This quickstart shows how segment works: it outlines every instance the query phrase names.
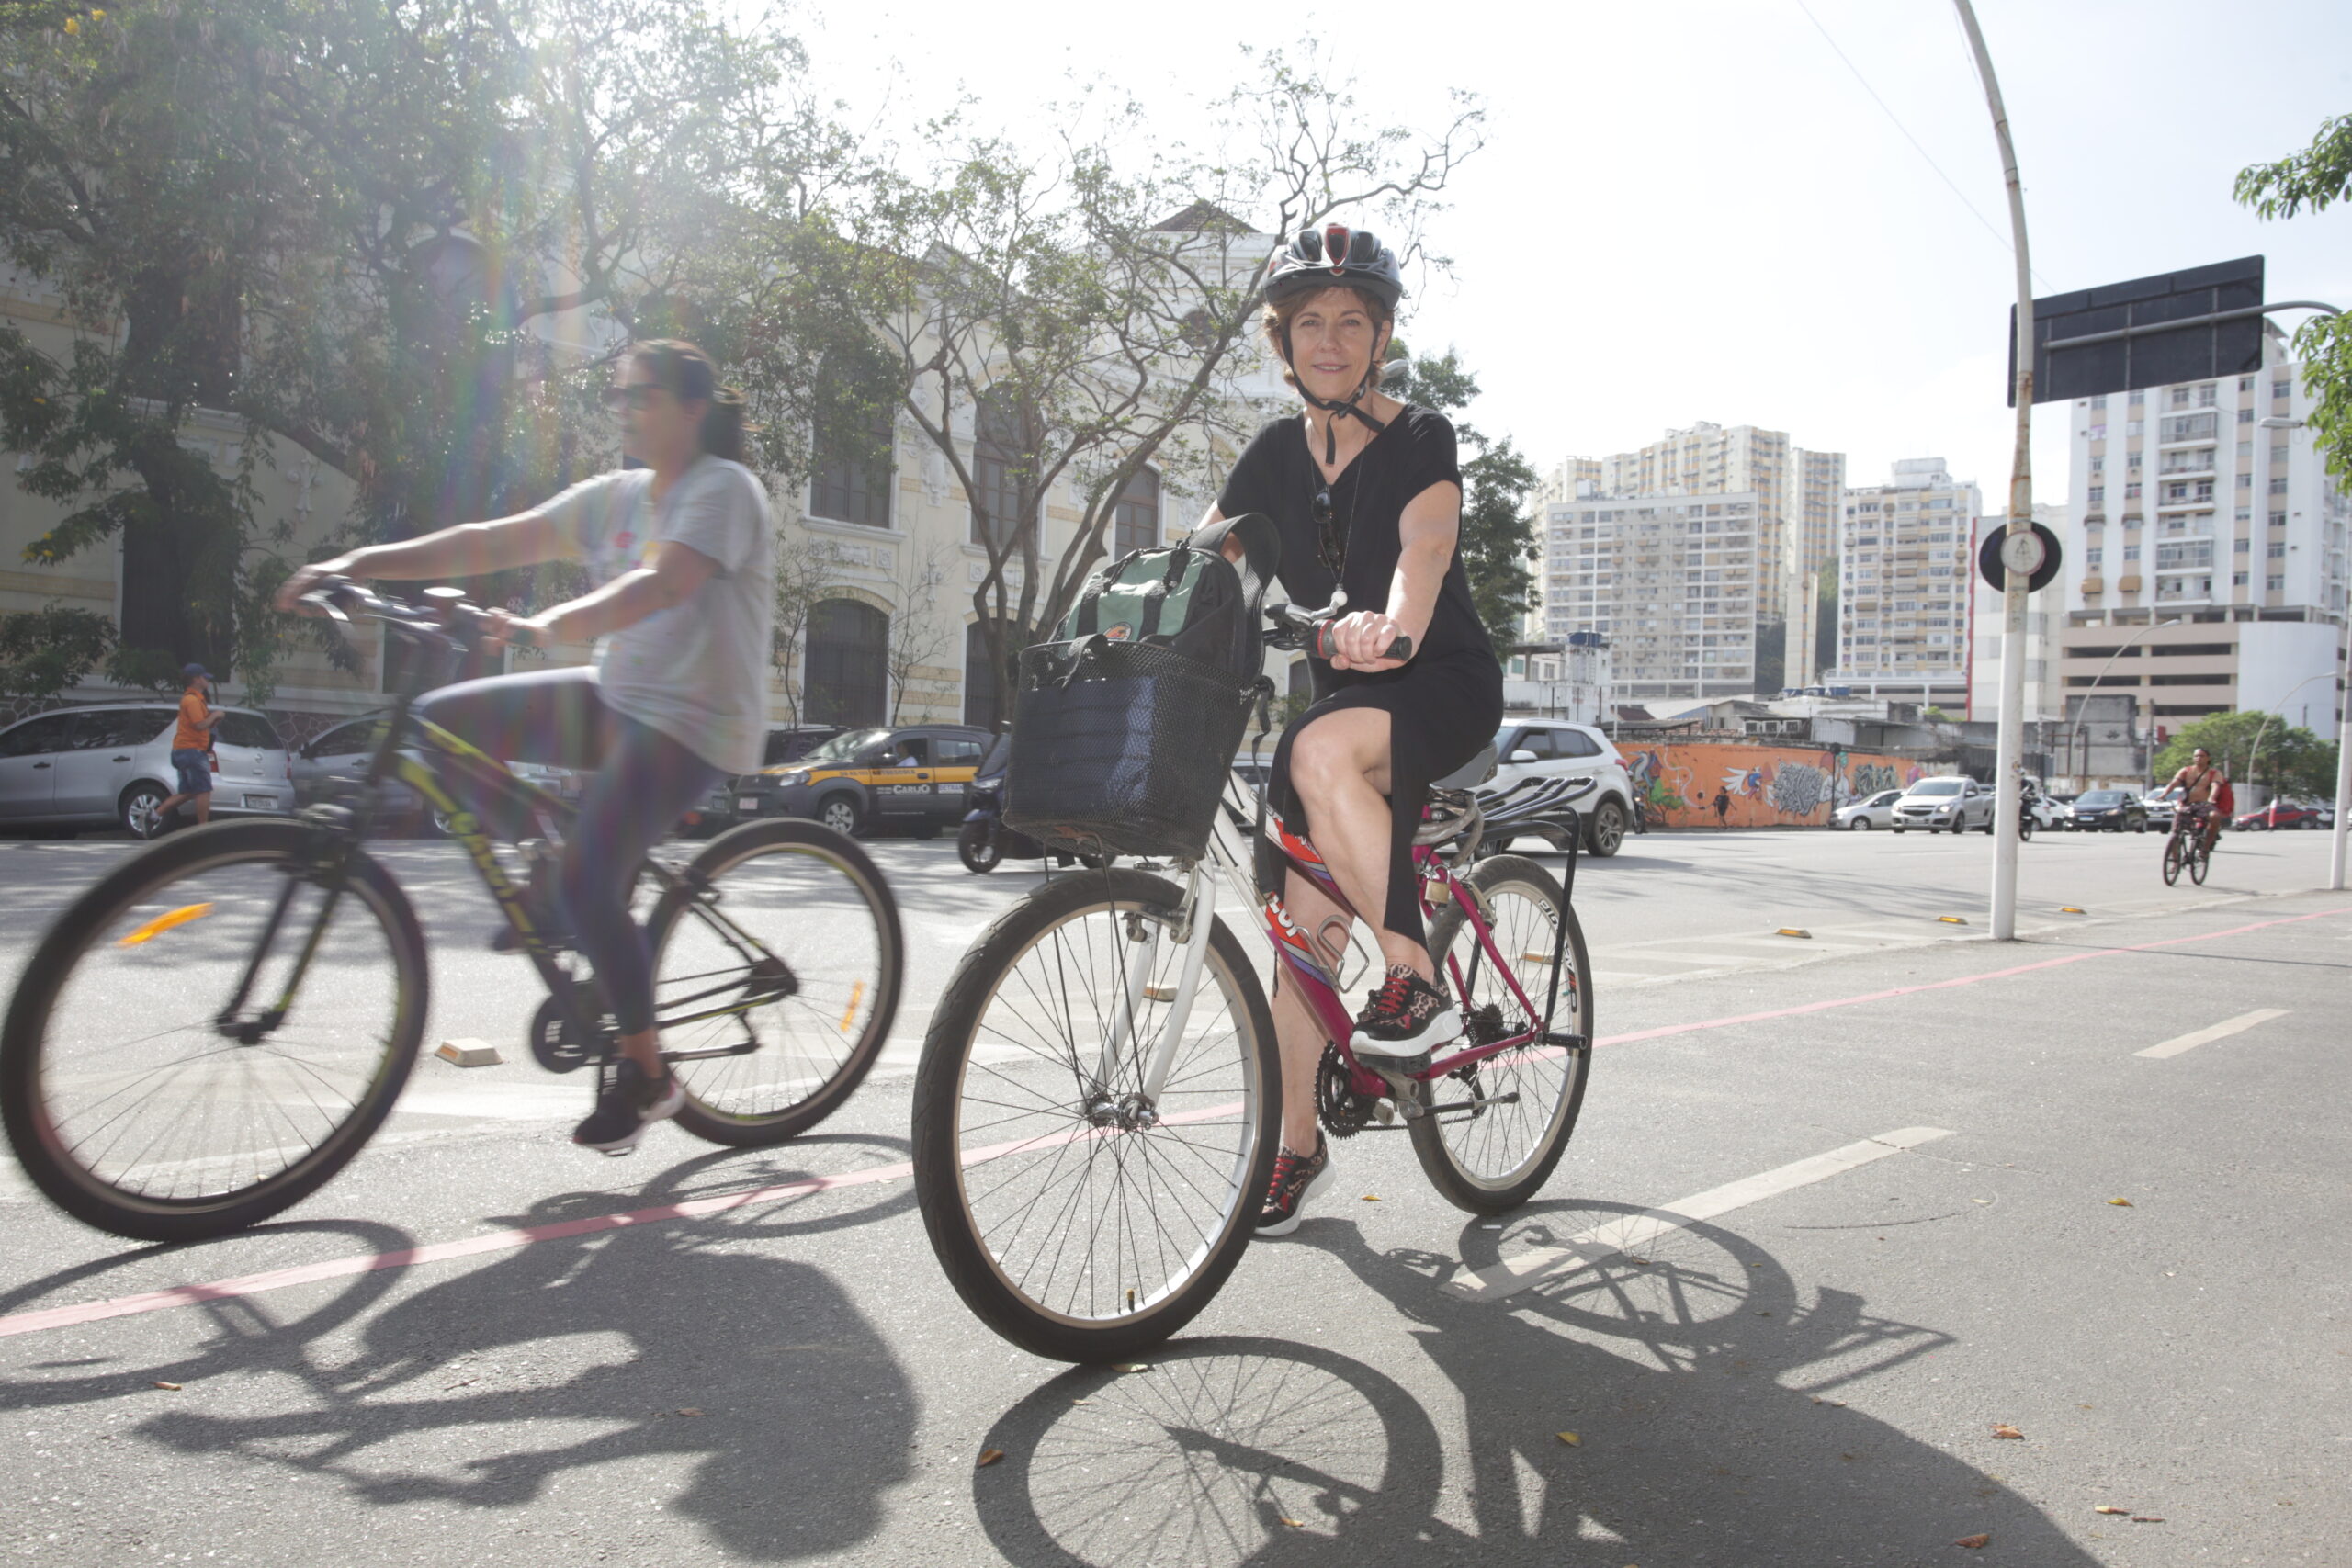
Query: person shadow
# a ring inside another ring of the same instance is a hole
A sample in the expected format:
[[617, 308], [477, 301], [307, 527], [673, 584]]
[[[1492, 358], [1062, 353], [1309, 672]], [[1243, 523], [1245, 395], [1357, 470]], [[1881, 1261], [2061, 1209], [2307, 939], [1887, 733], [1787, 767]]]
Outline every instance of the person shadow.
[[[623, 1206], [714, 1200], [693, 1216], [528, 1245], [367, 1313], [323, 1307], [306, 1316], [297, 1335], [272, 1334], [262, 1301], [209, 1303], [223, 1330], [217, 1346], [166, 1368], [174, 1383], [232, 1370], [292, 1378], [297, 1386], [196, 1411], [164, 1411], [135, 1425], [138, 1437], [190, 1454], [228, 1455], [342, 1485], [353, 1498], [385, 1508], [430, 1501], [516, 1510], [562, 1486], [576, 1491], [598, 1467], [634, 1468], [622, 1529], [637, 1529], [640, 1501], [697, 1522], [730, 1557], [775, 1562], [846, 1551], [880, 1528], [884, 1495], [910, 1474], [917, 1405], [910, 1381], [878, 1333], [824, 1269], [777, 1255], [774, 1241], [897, 1215], [913, 1201], [899, 1183], [732, 1204], [729, 1198], [794, 1179], [775, 1151], [752, 1161], [730, 1149], [673, 1167]], [[490, 1224], [537, 1226], [613, 1213], [613, 1194], [555, 1196]], [[904, 1155], [900, 1140], [840, 1135], [799, 1139], [791, 1149], [829, 1142], [874, 1144], [882, 1158]], [[691, 1467], [682, 1491], [665, 1496], [662, 1476], [682, 1460]], [[379, 1273], [346, 1292], [371, 1300], [389, 1292]], [[111, 1368], [102, 1386], [118, 1396], [127, 1382]]]
[[[1700, 1224], [1658, 1238], [1643, 1252], [1547, 1280], [1499, 1304], [1467, 1302], [1443, 1287], [1526, 1245], [1549, 1246], [1638, 1208], [1564, 1201], [1465, 1225], [1459, 1256], [1372, 1247], [1352, 1220], [1310, 1219], [1295, 1239], [1327, 1253], [1401, 1316], [1462, 1416], [1453, 1455], [1400, 1367], [1393, 1377], [1326, 1345], [1208, 1339], [1167, 1347], [1146, 1377], [1079, 1370], [1050, 1382], [1001, 1417], [988, 1442], [1023, 1459], [1011, 1485], [975, 1481], [982, 1519], [999, 1551], [1022, 1568], [1152, 1562], [1334, 1564], [1365, 1558], [1600, 1568], [1667, 1562], [1683, 1568], [1815, 1568], [1849, 1562], [1881, 1568], [1950, 1561], [1954, 1542], [1986, 1534], [2008, 1560], [2048, 1568], [2089, 1568], [2097, 1562], [1996, 1476], [1849, 1405], [1857, 1385], [1951, 1343], [1937, 1330], [1873, 1314], [1857, 1293], [1823, 1286], [1805, 1293], [1772, 1257], [1733, 1232]], [[1117, 1484], [1120, 1505], [1104, 1523], [1101, 1486]]]

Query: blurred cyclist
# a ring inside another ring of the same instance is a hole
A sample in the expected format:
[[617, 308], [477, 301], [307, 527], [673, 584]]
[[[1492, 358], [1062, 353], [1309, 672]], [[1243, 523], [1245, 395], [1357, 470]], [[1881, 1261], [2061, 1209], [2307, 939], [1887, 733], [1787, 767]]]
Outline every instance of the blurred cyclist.
[[2203, 824], [2203, 846], [2210, 855], [2222, 826], [2221, 799], [2229, 787], [2227, 778], [2213, 762], [2209, 750], [2200, 746], [2193, 750], [2191, 761], [2177, 771], [2168, 784], [2159, 794], [2159, 798], [2169, 796], [2177, 789], [2183, 792], [2184, 808], [2192, 812]]

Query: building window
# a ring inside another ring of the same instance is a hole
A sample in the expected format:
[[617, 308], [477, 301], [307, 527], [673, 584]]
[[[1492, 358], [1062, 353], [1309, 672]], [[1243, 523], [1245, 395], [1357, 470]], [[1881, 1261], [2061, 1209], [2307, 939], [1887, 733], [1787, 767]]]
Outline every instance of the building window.
[[2255, 378], [2251, 376], [2245, 376], [2238, 378], [2237, 390], [2241, 393], [2251, 393], [2255, 388]]
[[2249, 573], [2242, 570], [2233, 573], [2232, 581], [2234, 586], [2246, 586], [2249, 581]]
[[856, 601], [835, 599], [820, 602], [810, 612], [806, 671], [807, 713], [810, 722], [855, 727], [879, 725], [887, 720], [888, 617], [882, 610]]
[[1160, 543], [1160, 480], [1157, 472], [1148, 468], [1139, 470], [1128, 482], [1114, 509], [1114, 556], [1122, 556], [1133, 550], [1157, 548]]
[[2250, 405], [2237, 410], [2237, 416], [2236, 423], [2243, 424], [2250, 424], [2254, 423], [2255, 417], [2255, 411]]
[[1022, 482], [1034, 462], [1035, 439], [1024, 439], [1023, 421], [999, 398], [991, 395], [981, 398], [977, 419], [972, 474], [978, 492], [973, 506], [970, 540], [978, 546], [992, 543], [983, 531], [982, 512], [987, 512], [987, 526], [999, 548], [1015, 539], [1026, 519], [1020, 516]]
[[2104, 553], [2103, 548], [2096, 547], [2086, 548], [2085, 557], [2086, 566], [2096, 568], [2102, 564]]
[[2199, 407], [2214, 407], [2217, 402], [2217, 389], [2214, 384], [2208, 383], [2199, 386], [2197, 389], [2197, 400]]
[[2287, 547], [2284, 541], [2270, 541], [2267, 547], [2267, 555], [2268, 558], [2280, 559], [2284, 558]]
[[2267, 577], [2266, 581], [2267, 590], [2270, 592], [2278, 592], [2283, 590], [2284, 584], [2284, 579], [2282, 574], [2271, 574]]
[[2274, 400], [2287, 400], [2291, 394], [2291, 379], [2275, 379], [2272, 384], [2271, 394]]
[[2276, 476], [2269, 480], [2267, 493], [2274, 494], [2286, 494], [2288, 488], [2288, 481], [2286, 476]]
[[2287, 520], [2286, 513], [2282, 511], [2271, 511], [2268, 514], [2268, 526], [2275, 528], [2285, 527]]
[[826, 520], [884, 528], [890, 526], [891, 494], [894, 477], [892, 421], [888, 411], [874, 411], [863, 419], [849, 415], [837, 421], [820, 419], [812, 436], [809, 515]]

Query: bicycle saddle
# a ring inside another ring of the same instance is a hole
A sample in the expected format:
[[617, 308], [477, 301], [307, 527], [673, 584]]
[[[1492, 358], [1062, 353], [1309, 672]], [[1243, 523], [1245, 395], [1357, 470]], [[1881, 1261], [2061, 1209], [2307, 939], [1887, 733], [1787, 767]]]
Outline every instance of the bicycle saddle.
[[1431, 783], [1431, 789], [1464, 789], [1472, 788], [1490, 779], [1496, 772], [1498, 754], [1495, 747], [1489, 743], [1464, 766]]

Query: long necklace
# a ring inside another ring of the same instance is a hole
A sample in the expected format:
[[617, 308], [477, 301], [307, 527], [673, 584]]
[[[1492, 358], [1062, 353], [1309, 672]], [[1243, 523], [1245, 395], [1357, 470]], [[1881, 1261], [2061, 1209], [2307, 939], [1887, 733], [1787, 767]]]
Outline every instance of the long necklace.
[[[1315, 475], [1318, 482], [1309, 506], [1316, 525], [1318, 556], [1336, 581], [1335, 603], [1345, 603], [1344, 569], [1354, 520], [1364, 486], [1364, 477], [1359, 468], [1351, 499], [1345, 529], [1335, 527], [1336, 516], [1330, 491], [1336, 480], [1324, 479], [1318, 468]], [[1351, 459], [1351, 469], [1366, 462], [1373, 438], [1367, 436], [1366, 446]], [[1336, 418], [1327, 413], [1327, 422]]]

